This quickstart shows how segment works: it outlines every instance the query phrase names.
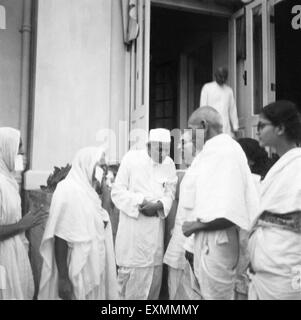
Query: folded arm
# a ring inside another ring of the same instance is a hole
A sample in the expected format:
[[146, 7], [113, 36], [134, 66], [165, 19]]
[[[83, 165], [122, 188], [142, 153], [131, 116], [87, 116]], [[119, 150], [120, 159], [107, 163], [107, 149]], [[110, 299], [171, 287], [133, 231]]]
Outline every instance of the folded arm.
[[129, 190], [130, 173], [130, 169], [127, 163], [127, 159], [125, 157], [122, 161], [117, 174], [115, 182], [112, 188], [111, 194], [112, 200], [116, 207], [130, 217], [137, 218], [139, 214], [138, 206], [143, 203], [144, 197], [142, 193], [137, 193]]
[[198, 221], [185, 221], [182, 227], [182, 230], [185, 236], [188, 237], [192, 234], [195, 233], [202, 231], [214, 231], [223, 230], [229, 228], [234, 225], [232, 222], [224, 218], [220, 218], [207, 223], [204, 223], [198, 220]]

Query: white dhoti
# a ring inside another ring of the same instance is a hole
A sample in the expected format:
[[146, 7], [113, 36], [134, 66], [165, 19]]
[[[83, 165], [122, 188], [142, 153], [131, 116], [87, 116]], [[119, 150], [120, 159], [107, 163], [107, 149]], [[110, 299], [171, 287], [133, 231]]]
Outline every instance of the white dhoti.
[[197, 280], [192, 270], [188, 261], [187, 260], [184, 270], [180, 269], [176, 269], [169, 267], [168, 281], [169, 295], [169, 300], [201, 300], [201, 296], [198, 285]]
[[120, 267], [118, 271], [118, 280], [120, 292], [120, 298], [124, 300], [157, 300], [159, 297], [161, 287], [162, 277], [162, 265], [159, 266], [130, 268], [124, 267]]
[[184, 272], [184, 270], [180, 269], [176, 269], [172, 267], [168, 266], [168, 284], [169, 300], [175, 300], [178, 288], [182, 280]]
[[232, 227], [223, 231], [209, 232], [201, 232], [196, 236], [194, 258], [194, 267], [196, 276], [198, 280], [202, 297], [206, 300], [234, 300], [234, 292], [236, 272], [236, 265], [237, 267], [239, 257], [238, 234], [236, 227]]

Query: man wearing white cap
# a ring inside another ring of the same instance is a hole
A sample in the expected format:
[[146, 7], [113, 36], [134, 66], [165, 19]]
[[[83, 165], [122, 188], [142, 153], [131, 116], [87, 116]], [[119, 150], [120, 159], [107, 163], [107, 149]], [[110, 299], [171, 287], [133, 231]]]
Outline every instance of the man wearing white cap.
[[158, 299], [161, 287], [163, 255], [164, 221], [170, 210], [174, 199], [177, 180], [176, 171], [174, 163], [168, 155], [170, 150], [170, 132], [165, 129], [154, 129], [150, 131], [149, 140], [145, 149], [129, 151], [122, 159], [111, 194], [113, 202], [120, 211], [120, 217], [116, 239], [116, 260], [119, 267], [118, 274], [121, 299], [143, 300], [148, 299], [152, 300]]

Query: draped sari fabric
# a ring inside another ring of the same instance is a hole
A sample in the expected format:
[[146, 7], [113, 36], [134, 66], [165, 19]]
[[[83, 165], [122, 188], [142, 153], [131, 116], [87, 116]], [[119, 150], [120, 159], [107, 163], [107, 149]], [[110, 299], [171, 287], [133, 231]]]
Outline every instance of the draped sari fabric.
[[[255, 273], [252, 277], [249, 292], [249, 299], [261, 299], [263, 300], [278, 299], [301, 300], [301, 295], [300, 275], [301, 269], [301, 234], [297, 232], [286, 230], [274, 224], [258, 224], [259, 220], [255, 218], [253, 230], [249, 243], [249, 250], [252, 267]], [[296, 211], [301, 210], [301, 148], [294, 148], [282, 156], [274, 165], [270, 170], [263, 181], [261, 187], [261, 191], [260, 216], [265, 211], [282, 215]]]
[[74, 299], [91, 300], [117, 299], [118, 295], [115, 260], [112, 233], [109, 217], [92, 185], [92, 176], [95, 165], [104, 155], [103, 150], [93, 147], [81, 149], [73, 161], [71, 170], [65, 180], [60, 183], [54, 193], [50, 209], [49, 217], [41, 245], [40, 250], [43, 260], [39, 294], [38, 299], [59, 299], [58, 292], [58, 272], [54, 254], [54, 241], [55, 235], [68, 243], [68, 263], [69, 277], [73, 285]]
[[[0, 261], [2, 282], [0, 288], [0, 299], [13, 300], [28, 300], [33, 298], [34, 288], [33, 277], [28, 255], [28, 242], [23, 232], [0, 242]], [[18, 152], [20, 140], [20, 132], [12, 128], [0, 128], [0, 226], [15, 224], [21, 219], [21, 201], [19, 193], [19, 188], [13, 174], [15, 165], [15, 158]]]

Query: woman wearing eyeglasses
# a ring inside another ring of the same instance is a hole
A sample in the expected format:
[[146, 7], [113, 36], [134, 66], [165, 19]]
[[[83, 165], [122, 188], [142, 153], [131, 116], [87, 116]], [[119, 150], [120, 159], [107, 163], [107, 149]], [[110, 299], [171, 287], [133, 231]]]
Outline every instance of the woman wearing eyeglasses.
[[249, 243], [252, 279], [249, 291], [249, 299], [301, 299], [301, 179], [301, 148], [297, 146], [301, 140], [301, 118], [296, 106], [288, 101], [277, 101], [266, 106], [262, 111], [258, 125], [258, 133], [260, 145], [264, 147], [272, 147], [280, 158], [269, 171], [262, 183], [261, 192], [260, 214], [255, 220]]

